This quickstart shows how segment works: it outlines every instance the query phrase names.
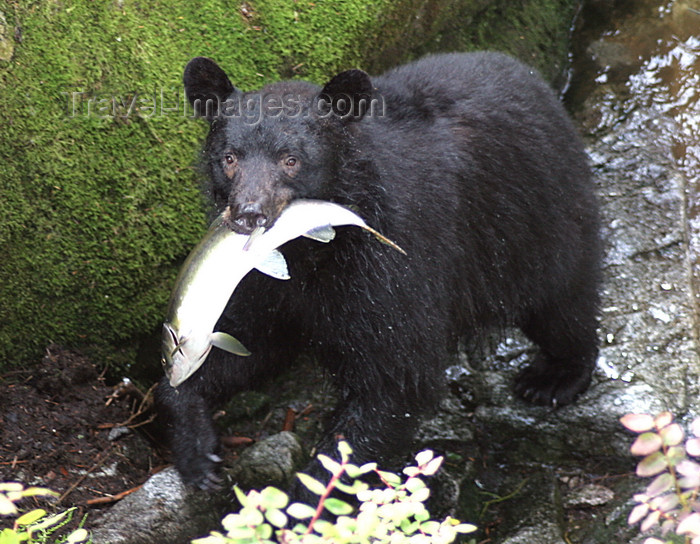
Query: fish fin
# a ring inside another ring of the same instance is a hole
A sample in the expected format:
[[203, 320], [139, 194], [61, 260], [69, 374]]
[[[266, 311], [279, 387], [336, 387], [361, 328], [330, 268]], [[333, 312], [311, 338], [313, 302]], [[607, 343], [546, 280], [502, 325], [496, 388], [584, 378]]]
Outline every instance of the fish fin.
[[209, 337], [212, 345], [225, 351], [241, 356], [248, 356], [252, 354], [241, 342], [225, 332], [218, 331], [220, 332], [213, 332]]
[[286, 280], [290, 279], [287, 263], [282, 253], [277, 250], [273, 250], [262, 262], [255, 266], [256, 269], [262, 273], [280, 280]]
[[336, 234], [335, 230], [330, 224], [325, 226], [317, 227], [310, 230], [301, 236], [303, 236], [320, 242], [327, 243], [331, 241], [335, 238]]

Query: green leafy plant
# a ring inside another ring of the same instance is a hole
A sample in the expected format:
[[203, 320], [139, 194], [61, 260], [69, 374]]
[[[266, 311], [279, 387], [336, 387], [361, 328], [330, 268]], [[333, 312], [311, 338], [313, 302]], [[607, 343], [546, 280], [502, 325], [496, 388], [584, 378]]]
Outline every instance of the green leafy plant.
[[680, 536], [683, 540], [661, 540], [655, 536], [647, 539], [643, 544], [664, 544], [681, 541], [687, 544], [700, 544], [700, 463], [695, 459], [700, 458], [700, 417], [691, 422], [692, 437], [686, 438], [683, 428], [675, 422], [672, 413], [665, 412], [655, 417], [647, 414], [629, 414], [621, 418], [621, 423], [628, 429], [639, 434], [629, 450], [634, 454], [642, 457], [636, 468], [637, 476], [654, 478], [643, 493], [633, 495], [637, 504], [630, 513], [627, 523], [631, 525], [641, 522], [641, 531], [654, 531], [664, 539], [673, 535]]
[[[49, 536], [70, 521], [75, 508], [51, 515], [42, 509], [35, 509], [20, 515], [16, 503], [24, 498], [39, 496], [59, 496], [54, 492], [46, 488], [34, 487], [25, 487], [20, 483], [10, 482], [8, 483], [0, 483], [0, 516], [18, 516], [15, 520], [12, 528], [6, 528], [0, 531], [0, 544], [42, 544], [48, 542]], [[61, 544], [77, 544], [89, 542], [89, 535], [85, 529], [79, 528], [66, 537], [60, 539]]]
[[[457, 535], [474, 531], [476, 527], [448, 517], [441, 522], [431, 520], [424, 503], [431, 492], [420, 477], [434, 475], [444, 459], [426, 450], [416, 455], [416, 465], [404, 468], [405, 480], [393, 473], [379, 470], [375, 462], [358, 466], [350, 463], [351, 447], [345, 442], [340, 442], [338, 447], [341, 458], [340, 463], [323, 454], [317, 457], [331, 477], [327, 485], [306, 474], [298, 474], [299, 479], [306, 488], [319, 497], [316, 507], [300, 503], [289, 504], [288, 495], [272, 486], [245, 494], [236, 486], [235, 490], [242, 507], [238, 513], [228, 515], [221, 521], [226, 533], [212, 532], [209, 536], [194, 540], [192, 544], [270, 544], [277, 542], [284, 544], [359, 544], [368, 542], [394, 544], [447, 544], [454, 541]], [[358, 478], [369, 473], [376, 474], [384, 486], [374, 489]], [[331, 495], [336, 490], [356, 497], [360, 505], [357, 509], [347, 502]], [[334, 523], [322, 518], [325, 510], [336, 517]], [[292, 529], [288, 529], [290, 519], [298, 520]]]

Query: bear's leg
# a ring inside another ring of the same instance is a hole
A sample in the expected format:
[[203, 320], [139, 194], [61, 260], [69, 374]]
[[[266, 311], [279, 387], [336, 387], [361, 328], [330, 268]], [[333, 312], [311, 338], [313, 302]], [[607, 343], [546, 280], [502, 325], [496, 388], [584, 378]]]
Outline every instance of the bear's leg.
[[193, 387], [195, 376], [193, 376], [176, 389], [171, 387], [166, 377], [162, 379], [156, 390], [155, 395], [159, 416], [164, 420], [167, 440], [172, 451], [176, 468], [186, 483], [205, 489], [216, 487], [219, 481], [216, 475], [216, 467], [218, 463], [219, 440], [212, 421], [212, 407], [205, 393], [198, 387]]
[[[404, 461], [404, 455], [410, 450], [420, 416], [434, 408], [440, 399], [444, 383], [443, 367], [448, 358], [444, 344], [445, 336], [434, 319], [435, 327], [416, 330], [415, 322], [406, 317], [404, 322], [394, 321], [385, 330], [393, 331], [386, 335], [364, 335], [346, 345], [355, 347], [338, 350], [335, 354], [342, 353], [342, 362], [330, 366], [339, 394], [339, 401], [316, 447], [316, 451], [338, 460], [337, 442], [345, 439], [353, 449], [351, 461], [358, 465], [373, 461], [386, 470]], [[303, 471], [325, 482], [329, 481], [330, 475], [315, 458]], [[305, 501], [319, 499], [297, 482], [291, 491], [295, 499]], [[386, 314], [404, 317], [407, 313], [394, 312]], [[423, 308], [424, 321], [431, 321]]]
[[540, 347], [540, 352], [529, 366], [522, 370], [516, 380], [515, 392], [525, 399], [536, 404], [560, 406], [572, 403], [577, 396], [588, 388], [598, 354], [597, 323], [597, 295], [593, 292], [586, 294], [579, 292], [575, 296], [557, 300], [556, 303], [542, 308], [531, 316], [522, 326], [523, 332]]
[[260, 363], [261, 358], [254, 355], [247, 357], [238, 357], [217, 349], [213, 349], [204, 364], [189, 378], [176, 388], [171, 387], [166, 377], [162, 379], [154, 394], [159, 415], [165, 425], [167, 438], [172, 451], [176, 467], [186, 483], [204, 489], [216, 487], [220, 480], [216, 474], [216, 470], [219, 463], [220, 444], [212, 418], [213, 411], [230, 398], [235, 392], [251, 388], [267, 366]]
[[[383, 403], [371, 405], [359, 397], [349, 403], [336, 409], [330, 425], [324, 430], [324, 435], [314, 448], [313, 455], [324, 454], [339, 461], [338, 442], [345, 439], [353, 449], [350, 461], [358, 466], [368, 462], [377, 462], [380, 469], [391, 470], [404, 454], [409, 451], [417, 425], [416, 414], [408, 412], [397, 407], [393, 409]], [[290, 490], [293, 500], [316, 506], [319, 497], [308, 489], [296, 478]], [[331, 474], [314, 457], [302, 471], [325, 483], [329, 481]], [[334, 495], [352, 503], [354, 498], [335, 491]], [[349, 479], [343, 478], [344, 483], [351, 483]]]

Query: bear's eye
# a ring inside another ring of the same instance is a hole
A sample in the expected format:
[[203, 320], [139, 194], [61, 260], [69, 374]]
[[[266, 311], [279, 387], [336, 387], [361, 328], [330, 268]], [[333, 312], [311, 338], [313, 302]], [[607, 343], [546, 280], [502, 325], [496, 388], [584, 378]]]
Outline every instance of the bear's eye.
[[225, 175], [229, 178], [232, 178], [235, 172], [237, 165], [237, 157], [232, 153], [225, 153], [223, 156], [223, 167]]
[[282, 163], [285, 171], [286, 171], [287, 175], [292, 176], [296, 174], [301, 166], [301, 161], [296, 157], [292, 155], [288, 155], [282, 159]]

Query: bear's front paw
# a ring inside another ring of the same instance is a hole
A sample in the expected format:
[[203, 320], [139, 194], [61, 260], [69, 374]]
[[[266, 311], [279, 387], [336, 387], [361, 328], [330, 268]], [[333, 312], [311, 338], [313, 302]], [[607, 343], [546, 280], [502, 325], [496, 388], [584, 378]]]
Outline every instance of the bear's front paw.
[[217, 474], [220, 465], [222, 460], [217, 453], [220, 447], [219, 441], [214, 429], [203, 425], [197, 430], [183, 428], [173, 437], [172, 445], [176, 467], [185, 484], [205, 490], [214, 490], [220, 488], [223, 481]]
[[219, 465], [222, 463], [222, 459], [213, 453], [209, 453], [197, 458], [191, 458], [175, 464], [184, 482], [188, 485], [207, 491], [214, 491], [222, 488], [223, 480], [217, 473]]
[[588, 388], [591, 378], [591, 370], [589, 365], [581, 364], [581, 361], [556, 361], [547, 359], [541, 355], [529, 366], [523, 369], [517, 377], [514, 389], [517, 395], [534, 404], [558, 407], [572, 403], [576, 398]]

